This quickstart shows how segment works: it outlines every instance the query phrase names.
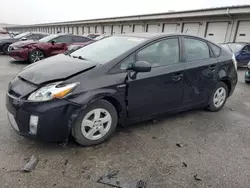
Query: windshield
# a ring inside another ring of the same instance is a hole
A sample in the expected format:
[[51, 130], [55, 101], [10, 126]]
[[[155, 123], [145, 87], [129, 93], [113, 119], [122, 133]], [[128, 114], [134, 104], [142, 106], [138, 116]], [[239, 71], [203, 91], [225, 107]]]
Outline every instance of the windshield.
[[240, 51], [244, 46], [243, 44], [239, 44], [233, 43], [231, 44], [227, 44], [231, 50], [231, 51], [235, 53]]
[[70, 54], [72, 56], [80, 56], [85, 59], [97, 62], [104, 63], [105, 63], [113, 59], [146, 40], [145, 38], [132, 37], [126, 36], [112, 36], [90, 44]]
[[39, 40], [41, 42], [48, 42], [52, 40], [57, 37], [59, 36], [57, 35], [50, 35], [48, 36], [47, 36]]
[[20, 34], [15, 36], [14, 38], [17, 39], [24, 37], [28, 34], [30, 33], [28, 32], [24, 32], [26, 33], [22, 33]]

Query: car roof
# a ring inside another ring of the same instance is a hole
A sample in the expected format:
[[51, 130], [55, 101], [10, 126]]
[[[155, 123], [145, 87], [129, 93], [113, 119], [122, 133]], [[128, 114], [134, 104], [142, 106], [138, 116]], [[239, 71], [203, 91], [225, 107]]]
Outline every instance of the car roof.
[[227, 42], [229, 43], [224, 43], [221, 45], [234, 44], [239, 44], [246, 45], [250, 44], [250, 43], [244, 42]]
[[50, 35], [48, 33], [42, 32], [29, 32], [28, 30], [27, 35], [29, 33], [33, 34], [31, 33], [35, 34], [39, 34]]
[[151, 39], [164, 37], [179, 36], [188, 36], [197, 38], [201, 38], [202, 39], [207, 40], [207, 39], [200, 37], [196, 37], [198, 36], [188, 34], [180, 33], [130, 33], [128, 34], [120, 34], [117, 36], [124, 36], [137, 37]]

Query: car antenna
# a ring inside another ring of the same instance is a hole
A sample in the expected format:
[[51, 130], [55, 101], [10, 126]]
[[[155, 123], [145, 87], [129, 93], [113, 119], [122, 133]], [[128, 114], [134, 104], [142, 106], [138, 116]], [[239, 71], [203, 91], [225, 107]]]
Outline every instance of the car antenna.
[[38, 42], [39, 40], [38, 39], [30, 29], [29, 31], [34, 37]]

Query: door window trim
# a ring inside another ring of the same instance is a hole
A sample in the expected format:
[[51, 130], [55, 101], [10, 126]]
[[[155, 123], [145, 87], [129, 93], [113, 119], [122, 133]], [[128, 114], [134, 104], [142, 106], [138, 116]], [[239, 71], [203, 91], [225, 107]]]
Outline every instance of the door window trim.
[[179, 62], [177, 63], [166, 65], [154, 67], [152, 67], [152, 69], [155, 68], [170, 66], [176, 64], [185, 63], [183, 47], [182, 44], [183, 44], [181, 38], [183, 36], [178, 35], [174, 36], [169, 36], [158, 39], [151, 41], [148, 43], [142, 46], [131, 53], [120, 61], [109, 70], [107, 74], [117, 74], [127, 72], [127, 70], [124, 70], [120, 69], [120, 64], [132, 55], [135, 63], [137, 60], [137, 53], [142, 50], [149, 46], [154, 44], [163, 40], [172, 39], [176, 38], [178, 40], [179, 48]]

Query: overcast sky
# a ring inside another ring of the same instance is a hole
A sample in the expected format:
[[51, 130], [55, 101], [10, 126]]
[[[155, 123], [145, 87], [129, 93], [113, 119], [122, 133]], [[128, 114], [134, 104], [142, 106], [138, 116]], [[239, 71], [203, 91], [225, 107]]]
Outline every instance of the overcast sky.
[[62, 21], [81, 20], [87, 19], [130, 15], [152, 13], [166, 12], [169, 10], [175, 10], [175, 11], [215, 7], [248, 4], [250, 4], [250, 0], [122, 0], [53, 0], [0, 0], [0, 23], [19, 24], [27, 24], [42, 23]]

